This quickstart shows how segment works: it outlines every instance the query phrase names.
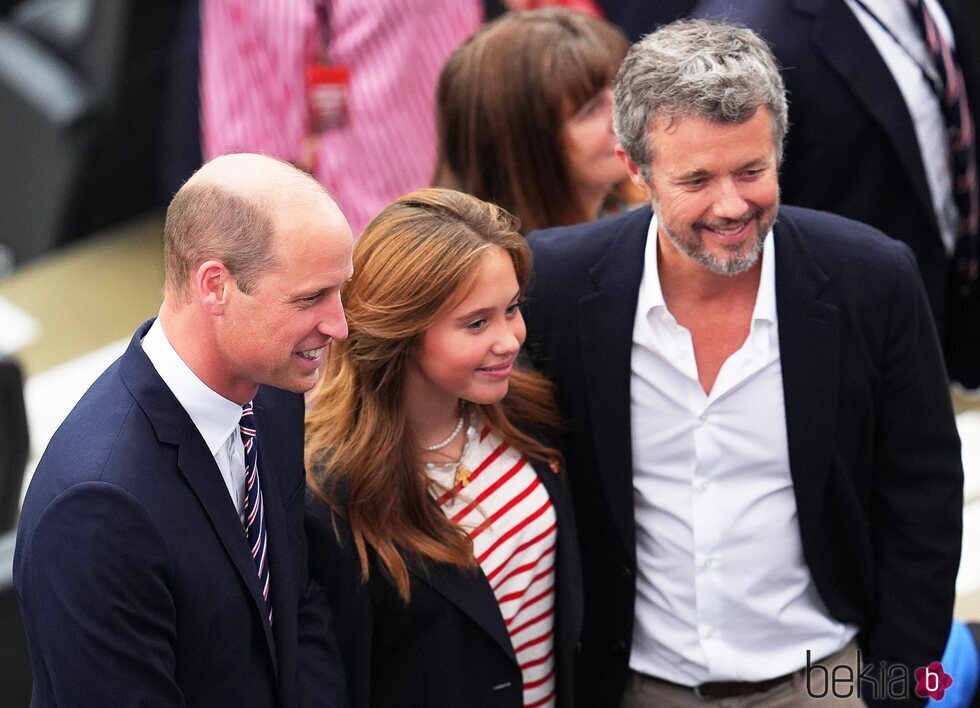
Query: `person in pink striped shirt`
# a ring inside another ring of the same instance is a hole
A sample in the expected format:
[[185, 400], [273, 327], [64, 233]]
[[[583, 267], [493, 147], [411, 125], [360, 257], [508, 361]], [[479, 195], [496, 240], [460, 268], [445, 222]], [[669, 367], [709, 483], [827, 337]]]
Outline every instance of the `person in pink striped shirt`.
[[[251, 151], [277, 156], [312, 171], [338, 202], [356, 236], [376, 213], [398, 196], [430, 183], [435, 163], [434, 90], [439, 71], [449, 54], [483, 22], [483, 8], [478, 0], [203, 0], [201, 34], [201, 100], [202, 146], [205, 159], [231, 152]], [[316, 100], [326, 89], [329, 106]]]
[[334, 627], [346, 672], [351, 706], [451, 708], [474, 705], [507, 707], [567, 705], [571, 698], [572, 664], [581, 618], [581, 584], [572, 511], [558, 452], [540, 437], [556, 430], [557, 415], [551, 388], [539, 374], [516, 366], [526, 332], [519, 307], [530, 271], [529, 251], [511, 216], [498, 207], [454, 190], [432, 189], [410, 193], [384, 210], [367, 228], [355, 246], [354, 275], [343, 291], [350, 335], [336, 346], [307, 416], [307, 460], [311, 490], [307, 519], [311, 576], [323, 585], [333, 610]]

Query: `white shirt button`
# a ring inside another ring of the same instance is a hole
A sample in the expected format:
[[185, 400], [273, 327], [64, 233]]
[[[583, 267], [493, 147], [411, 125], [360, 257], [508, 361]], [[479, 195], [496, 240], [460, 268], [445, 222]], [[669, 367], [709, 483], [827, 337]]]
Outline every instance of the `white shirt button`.
[[720, 564], [719, 560], [715, 557], [711, 556], [706, 556], [701, 559], [697, 564], [699, 571], [704, 571], [713, 569], [717, 568]]

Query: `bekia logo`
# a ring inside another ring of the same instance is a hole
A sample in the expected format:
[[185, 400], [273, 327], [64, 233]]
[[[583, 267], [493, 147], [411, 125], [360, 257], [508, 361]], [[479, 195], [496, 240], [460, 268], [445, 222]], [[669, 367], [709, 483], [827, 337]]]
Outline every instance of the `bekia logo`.
[[[879, 700], [910, 698], [910, 673], [908, 667], [902, 664], [890, 664], [883, 661], [878, 664], [862, 662], [860, 649], [856, 654], [856, 660], [853, 666], [845, 663], [832, 666], [812, 662], [811, 651], [806, 651], [806, 691], [811, 698], [820, 699], [830, 696], [840, 699], [855, 697], [862, 698], [867, 697]], [[941, 702], [946, 691], [953, 683], [953, 678], [943, 670], [941, 663], [937, 661], [927, 666], [915, 669], [913, 673], [916, 683], [914, 691], [916, 695], [923, 698], [928, 697]]]
[[921, 667], [915, 670], [914, 675], [917, 682], [915, 690], [916, 695], [920, 697], [929, 697], [936, 701], [942, 701], [946, 690], [954, 683], [952, 677], [944, 672], [942, 665], [937, 661], [926, 667]]

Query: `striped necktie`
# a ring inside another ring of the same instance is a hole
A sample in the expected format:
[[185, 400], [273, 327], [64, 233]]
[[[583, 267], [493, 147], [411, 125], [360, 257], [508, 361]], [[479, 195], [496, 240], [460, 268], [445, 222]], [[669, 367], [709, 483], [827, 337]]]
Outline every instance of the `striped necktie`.
[[243, 523], [253, 559], [256, 567], [266, 606], [268, 620], [271, 625], [273, 618], [272, 604], [270, 597], [270, 574], [268, 558], [267, 532], [264, 511], [264, 506], [257, 466], [257, 439], [252, 402], [242, 406], [243, 412], [240, 421], [240, 432], [244, 448], [246, 493], [243, 508]]
[[932, 16], [923, 0], [907, 0], [912, 15], [923, 36], [936, 72], [934, 86], [947, 127], [953, 180], [953, 195], [959, 215], [956, 256], [960, 287], [966, 287], [966, 295], [972, 290], [978, 276], [978, 192], [974, 124], [969, 108], [962, 72], [954, 51], [938, 29]]

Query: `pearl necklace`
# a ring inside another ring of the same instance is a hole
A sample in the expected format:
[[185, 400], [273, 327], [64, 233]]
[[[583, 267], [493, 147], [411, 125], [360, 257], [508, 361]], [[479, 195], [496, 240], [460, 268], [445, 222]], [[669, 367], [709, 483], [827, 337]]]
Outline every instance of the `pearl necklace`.
[[469, 484], [472, 472], [462, 461], [466, 454], [472, 440], [477, 437], [477, 429], [471, 424], [467, 430], [466, 437], [462, 451], [458, 460], [444, 463], [440, 463], [426, 462], [426, 467], [430, 473], [437, 473], [443, 475], [452, 475], [452, 487], [455, 488], [456, 486], [465, 487]]
[[464, 416], [460, 416], [456, 426], [447, 438], [441, 442], [424, 448], [424, 451], [431, 452], [445, 448], [456, 438], [462, 429], [464, 424]]

